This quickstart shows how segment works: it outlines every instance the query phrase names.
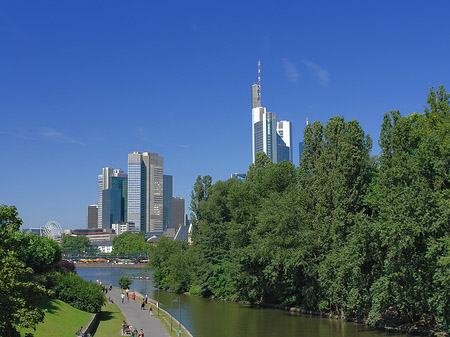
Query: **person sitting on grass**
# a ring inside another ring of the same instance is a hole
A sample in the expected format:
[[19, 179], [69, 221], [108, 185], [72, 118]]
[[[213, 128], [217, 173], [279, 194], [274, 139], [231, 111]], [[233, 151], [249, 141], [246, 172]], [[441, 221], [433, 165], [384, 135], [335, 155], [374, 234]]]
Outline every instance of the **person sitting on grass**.
[[82, 326], [77, 330], [76, 335], [79, 337], [84, 337], [83, 330], [82, 332], [83, 327]]

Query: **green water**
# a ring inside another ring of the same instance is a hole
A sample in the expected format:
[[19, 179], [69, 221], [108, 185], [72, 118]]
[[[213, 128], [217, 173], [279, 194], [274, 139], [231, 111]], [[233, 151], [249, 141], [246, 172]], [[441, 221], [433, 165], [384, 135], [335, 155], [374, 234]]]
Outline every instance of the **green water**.
[[[194, 296], [178, 295], [156, 289], [152, 286], [152, 281], [134, 280], [130, 288], [143, 294], [147, 293], [151, 298], [158, 299], [165, 310], [170, 312], [178, 320], [181, 313], [181, 323], [196, 337], [329, 337], [380, 337], [389, 335], [381, 332], [369, 330], [361, 325], [333, 319], [321, 318], [305, 315], [294, 315], [284, 311], [272, 309], [263, 309], [245, 305], [217, 300], [206, 299]], [[152, 272], [139, 269], [105, 268], [78, 268], [77, 273], [85, 279], [94, 282], [98, 281], [108, 285], [118, 286], [117, 280], [123, 276], [131, 277], [136, 276], [152, 276]], [[181, 307], [174, 301], [177, 297], [181, 297]]]

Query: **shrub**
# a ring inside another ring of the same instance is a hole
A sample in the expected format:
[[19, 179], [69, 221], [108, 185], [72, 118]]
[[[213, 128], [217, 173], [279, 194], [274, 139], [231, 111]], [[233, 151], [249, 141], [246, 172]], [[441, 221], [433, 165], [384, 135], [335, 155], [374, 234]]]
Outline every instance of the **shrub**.
[[73, 273], [59, 274], [61, 273], [55, 273], [50, 276], [50, 285], [54, 292], [56, 298], [65, 302], [78, 309], [89, 312], [94, 313], [100, 312], [102, 305], [106, 304], [106, 299], [102, 292], [101, 286], [84, 280], [79, 276]]

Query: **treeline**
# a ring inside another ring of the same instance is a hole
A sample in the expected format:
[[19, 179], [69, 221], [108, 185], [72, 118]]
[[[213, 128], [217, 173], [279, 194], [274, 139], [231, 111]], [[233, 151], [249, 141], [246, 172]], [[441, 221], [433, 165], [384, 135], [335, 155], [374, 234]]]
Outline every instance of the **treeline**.
[[379, 142], [381, 153], [376, 157], [370, 157], [372, 142], [355, 119], [346, 123], [342, 117], [331, 118], [325, 126], [316, 121], [304, 129], [304, 148], [299, 168], [287, 162], [273, 164], [265, 154], [258, 154], [255, 163], [251, 165], [244, 182], [234, 179], [212, 183], [210, 176], [198, 177], [192, 192], [191, 209], [194, 228], [192, 245], [164, 240], [151, 250], [150, 257], [155, 272], [154, 279], [160, 287], [234, 300], [296, 306], [307, 310], [328, 312], [363, 319], [373, 325], [391, 323], [439, 327], [446, 332], [450, 330], [450, 126], [449, 95], [442, 88], [429, 90], [428, 106], [422, 114], [416, 113], [403, 117], [397, 110], [384, 115]]
[[[61, 248], [57, 242], [46, 237], [33, 234], [27, 234], [21, 231], [22, 220], [18, 216], [17, 209], [13, 206], [0, 205], [0, 337], [21, 337], [17, 328], [33, 328], [44, 319], [45, 311], [38, 306], [38, 302], [45, 297], [56, 298], [68, 303], [78, 309], [94, 313], [100, 311], [101, 307], [106, 301], [100, 286], [84, 280], [74, 273], [74, 264], [61, 260], [62, 252]], [[33, 333], [27, 333], [25, 337], [31, 337]]]

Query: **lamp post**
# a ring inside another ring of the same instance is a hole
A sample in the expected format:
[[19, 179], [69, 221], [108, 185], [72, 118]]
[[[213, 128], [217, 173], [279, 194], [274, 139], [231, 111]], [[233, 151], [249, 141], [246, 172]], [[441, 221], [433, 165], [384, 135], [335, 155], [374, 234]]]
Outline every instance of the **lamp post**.
[[159, 299], [160, 292], [160, 288], [158, 288], [158, 293], [157, 308], [157, 312], [159, 318], [159, 308], [160, 304]]
[[177, 299], [179, 299], [179, 327], [178, 332], [179, 330], [179, 336], [181, 337], [181, 331], [180, 333], [181, 329], [181, 296]]
[[171, 333], [172, 331], [172, 324], [173, 326], [172, 321], [172, 316], [173, 310], [172, 312], [173, 308], [173, 299], [172, 301], [173, 297], [173, 293], [171, 291]]

